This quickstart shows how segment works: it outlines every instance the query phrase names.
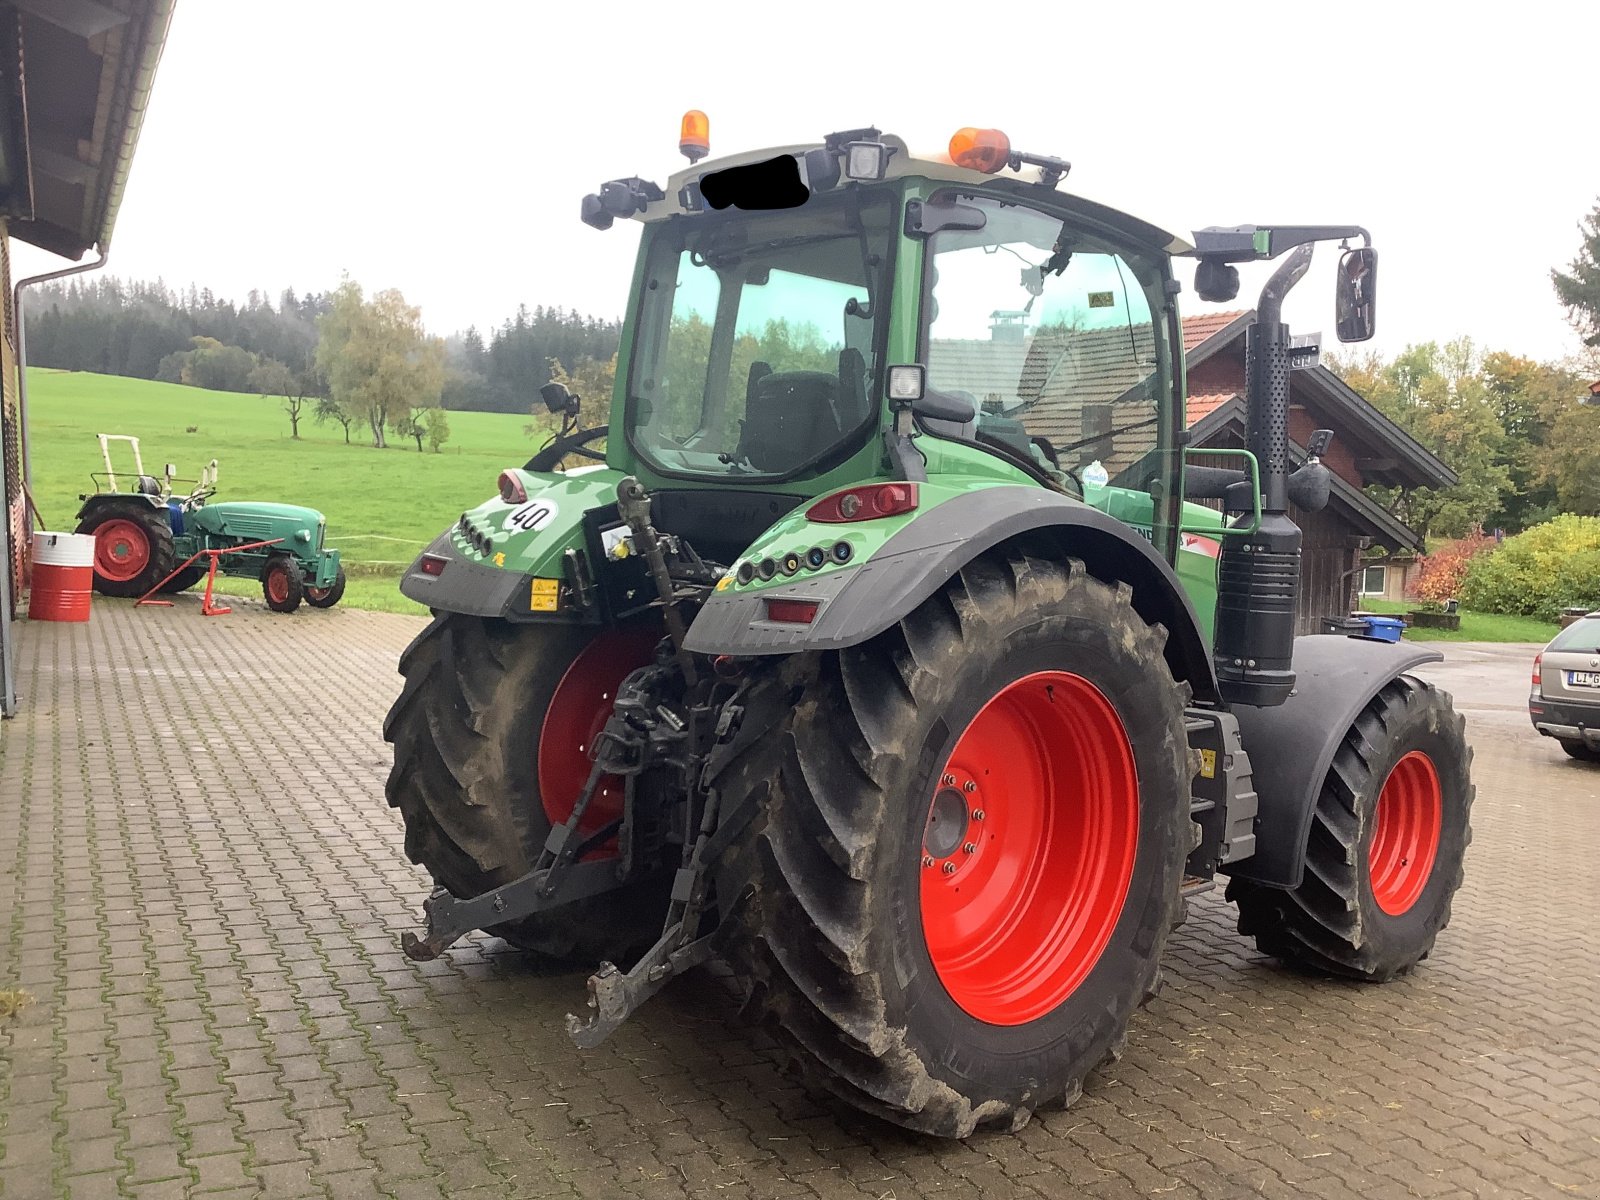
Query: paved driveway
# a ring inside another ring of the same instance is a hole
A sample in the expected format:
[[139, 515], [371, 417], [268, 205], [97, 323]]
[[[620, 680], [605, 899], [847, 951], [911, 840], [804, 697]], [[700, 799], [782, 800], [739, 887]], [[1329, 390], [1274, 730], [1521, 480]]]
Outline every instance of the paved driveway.
[[1165, 993], [1135, 1019], [1128, 1052], [1071, 1110], [1042, 1113], [1025, 1130], [955, 1144], [924, 1141], [831, 1106], [782, 1073], [770, 1040], [739, 1021], [729, 987], [709, 972], [677, 982], [598, 1052], [577, 1052], [562, 1034], [562, 1014], [583, 1002], [583, 973], [540, 974], [492, 938], [420, 967], [399, 954], [398, 933], [412, 924], [426, 880], [403, 859], [399, 822], [384, 805], [381, 718], [396, 688], [395, 657], [420, 624], [411, 618], [340, 611], [277, 617], [243, 601], [228, 618], [201, 619], [195, 602], [153, 612], [101, 601], [90, 626], [22, 626], [23, 714], [0, 732], [0, 987], [24, 987], [35, 1002], [0, 1024], [0, 1189], [8, 1200], [62, 1196], [491, 1196], [1210, 1197], [1600, 1196], [1600, 769], [1580, 766], [1534, 735], [1519, 711], [1532, 649], [1457, 647], [1432, 676], [1459, 689], [1477, 754], [1476, 838], [1452, 927], [1415, 975], [1383, 988], [1332, 982], [1281, 971], [1233, 933], [1233, 911], [1215, 894], [1199, 898], [1170, 950]]

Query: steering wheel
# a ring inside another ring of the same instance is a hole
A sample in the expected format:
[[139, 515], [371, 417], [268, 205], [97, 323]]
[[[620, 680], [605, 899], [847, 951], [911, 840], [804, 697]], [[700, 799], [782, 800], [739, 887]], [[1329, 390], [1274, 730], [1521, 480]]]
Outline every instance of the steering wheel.
[[606, 460], [606, 454], [588, 447], [587, 443], [607, 436], [609, 425], [602, 425], [573, 433], [564, 437], [558, 436], [532, 457], [525, 465], [524, 470], [546, 472], [551, 471], [568, 453], [602, 462]]

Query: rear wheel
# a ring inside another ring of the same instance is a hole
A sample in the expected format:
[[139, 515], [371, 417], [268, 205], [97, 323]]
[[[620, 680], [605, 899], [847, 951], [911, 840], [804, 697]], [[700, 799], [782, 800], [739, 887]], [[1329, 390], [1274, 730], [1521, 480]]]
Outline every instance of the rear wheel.
[[308, 585], [304, 588], [306, 602], [317, 608], [325, 609], [333, 607], [341, 600], [346, 588], [346, 578], [344, 570], [341, 565], [337, 570], [336, 578], [326, 589]]
[[291, 613], [297, 610], [301, 603], [305, 593], [303, 572], [298, 562], [288, 555], [273, 555], [268, 561], [261, 578], [263, 592], [267, 605], [271, 610], [282, 613]]
[[206, 567], [195, 563], [181, 569], [174, 577], [164, 584], [159, 589], [162, 594], [171, 594], [185, 591], [200, 581], [204, 579], [207, 571]]
[[1600, 762], [1600, 750], [1592, 749], [1584, 743], [1572, 740], [1560, 740], [1560, 745], [1567, 755], [1578, 760], [1588, 762]]
[[1448, 696], [1422, 681], [1404, 675], [1385, 686], [1356, 719], [1338, 748], [1314, 810], [1302, 884], [1291, 892], [1237, 879], [1229, 883], [1228, 898], [1239, 904], [1239, 932], [1253, 936], [1262, 952], [1324, 972], [1381, 982], [1410, 969], [1430, 952], [1438, 932], [1449, 922], [1452, 897], [1462, 881], [1464, 854], [1471, 837], [1469, 818], [1474, 789], [1470, 781], [1471, 751], [1464, 738], [1465, 720], [1454, 712]]
[[102, 594], [121, 597], [141, 597], [159, 583], [177, 566], [171, 530], [164, 511], [137, 500], [125, 500], [98, 505], [78, 526], [76, 532], [95, 535], [94, 587]]
[[[394, 763], [386, 788], [389, 804], [399, 809], [405, 822], [407, 855], [454, 895], [465, 899], [511, 881], [531, 870], [554, 823], [568, 818], [590, 771], [589, 748], [610, 713], [618, 684], [633, 670], [650, 662], [661, 631], [651, 626], [601, 632], [565, 626], [519, 626], [469, 616], [439, 615], [401, 656], [404, 689], [385, 720], [384, 738], [394, 744]], [[659, 936], [666, 906], [661, 880], [653, 879], [488, 930], [521, 948], [556, 958], [623, 960]], [[581, 834], [593, 833], [622, 812], [622, 781], [605, 777], [579, 828]], [[600, 845], [591, 855], [615, 854], [614, 846]]]
[[1037, 1106], [1075, 1100], [1088, 1073], [1120, 1050], [1131, 1013], [1155, 990], [1160, 952], [1179, 915], [1181, 867], [1192, 844], [1183, 689], [1172, 680], [1163, 657], [1164, 632], [1135, 615], [1128, 590], [1089, 579], [1082, 567], [1010, 554], [970, 563], [945, 590], [873, 642], [834, 654], [790, 659], [765, 686], [787, 689], [785, 718], [718, 777], [725, 805], [765, 792], [753, 828], [722, 864], [717, 891], [725, 914], [745, 927], [730, 949], [751, 978], [758, 1002], [807, 1073], [847, 1102], [907, 1127], [943, 1136], [967, 1136], [981, 1123], [1021, 1124]]

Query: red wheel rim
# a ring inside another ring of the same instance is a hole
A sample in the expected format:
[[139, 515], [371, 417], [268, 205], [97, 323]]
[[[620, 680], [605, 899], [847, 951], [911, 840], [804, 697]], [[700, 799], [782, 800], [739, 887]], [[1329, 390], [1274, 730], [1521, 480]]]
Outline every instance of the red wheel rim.
[[132, 580], [144, 571], [150, 560], [150, 545], [147, 531], [137, 522], [125, 519], [113, 519], [103, 523], [95, 530], [95, 570], [105, 579], [120, 582]]
[[1114, 706], [1088, 679], [1048, 670], [1017, 679], [986, 703], [961, 735], [937, 783], [920, 851], [920, 904], [923, 933], [933, 966], [950, 997], [973, 1018], [995, 1025], [1021, 1025], [1055, 1010], [1083, 982], [1103, 954], [1124, 906], [1135, 862], [1139, 820], [1138, 778], [1130, 743]]
[[306, 586], [304, 592], [307, 598], [313, 600], [320, 601], [325, 598], [330, 589], [320, 588], [313, 586]]
[[269, 568], [266, 580], [266, 589], [268, 597], [273, 603], [281, 604], [287, 602], [289, 595], [289, 581], [287, 569], [280, 565]]
[[1442, 794], [1436, 769], [1430, 758], [1421, 751], [1410, 751], [1396, 764], [1384, 783], [1378, 799], [1375, 828], [1369, 852], [1369, 875], [1374, 896], [1380, 909], [1393, 917], [1409, 911], [1420, 897], [1430, 877], [1437, 854], [1442, 824]]
[[[661, 635], [658, 629], [638, 628], [603, 632], [585, 647], [567, 669], [554, 692], [538, 736], [538, 780], [543, 809], [552, 826], [568, 821], [591, 771], [591, 747], [610, 716], [619, 685], [630, 672], [649, 663]], [[579, 837], [586, 837], [621, 817], [624, 805], [624, 782], [619, 776], [603, 775], [578, 827]], [[598, 848], [598, 852], [614, 852], [613, 845]]]

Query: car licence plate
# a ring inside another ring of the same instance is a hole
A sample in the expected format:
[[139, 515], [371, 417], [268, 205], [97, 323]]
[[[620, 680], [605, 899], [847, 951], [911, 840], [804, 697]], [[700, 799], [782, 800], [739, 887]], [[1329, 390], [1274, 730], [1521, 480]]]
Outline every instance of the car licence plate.
[[1600, 688], [1600, 672], [1582, 671], [1569, 671], [1568, 676], [1568, 686]]

